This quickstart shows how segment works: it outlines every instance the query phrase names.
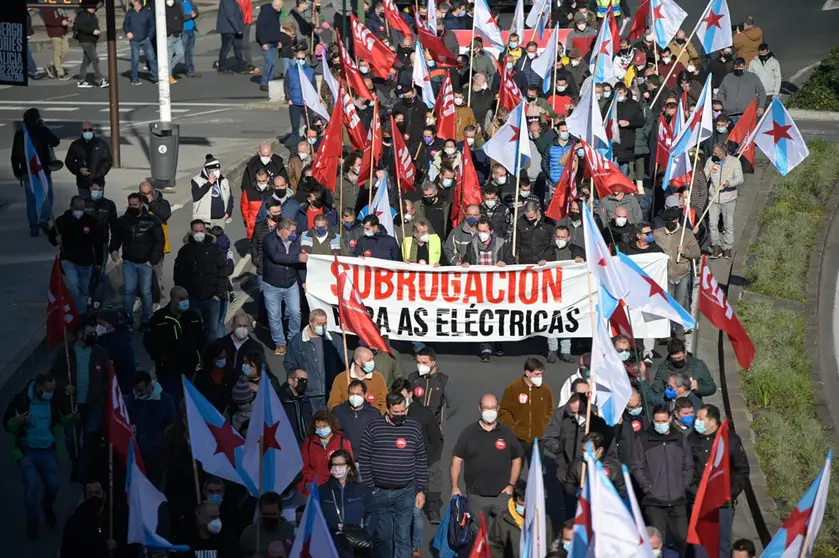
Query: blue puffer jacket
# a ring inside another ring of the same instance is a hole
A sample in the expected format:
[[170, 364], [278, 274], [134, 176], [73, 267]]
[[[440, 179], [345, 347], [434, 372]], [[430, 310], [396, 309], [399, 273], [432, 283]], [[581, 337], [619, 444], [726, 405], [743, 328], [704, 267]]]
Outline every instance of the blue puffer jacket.
[[[284, 76], [284, 91], [286, 98], [294, 105], [303, 107], [304, 103], [299, 73], [296, 64], [288, 68]], [[303, 66], [303, 71], [313, 85], [314, 83], [314, 71], [312, 67], [307, 64]]]
[[217, 18], [216, 30], [220, 34], [227, 34], [240, 35], [244, 33], [244, 17], [242, 9], [236, 0], [220, 0]]
[[138, 12], [133, 9], [129, 10], [126, 14], [123, 25], [124, 34], [133, 33], [133, 42], [139, 42], [149, 38], [153, 38], [155, 31], [155, 16], [151, 9], [144, 7]]
[[550, 145], [548, 149], [548, 172], [547, 172], [550, 184], [555, 184], [559, 181], [565, 166], [559, 163], [561, 159], [571, 148], [571, 144], [570, 140], [565, 146], [558, 145], [556, 138]]
[[263, 281], [274, 287], [281, 288], [287, 288], [299, 283], [305, 283], [306, 277], [305, 264], [298, 261], [301, 253], [299, 238], [290, 243], [287, 250], [281, 239], [277, 234], [268, 234], [263, 241]]

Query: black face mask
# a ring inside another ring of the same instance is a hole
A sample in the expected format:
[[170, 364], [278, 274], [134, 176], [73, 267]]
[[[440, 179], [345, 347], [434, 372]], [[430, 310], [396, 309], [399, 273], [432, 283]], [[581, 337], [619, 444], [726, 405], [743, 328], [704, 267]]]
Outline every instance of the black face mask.
[[85, 500], [84, 505], [87, 512], [91, 515], [98, 515], [102, 512], [104, 504], [104, 499], [97, 496], [95, 496]]
[[91, 335], [86, 335], [83, 339], [83, 343], [87, 346], [91, 346], [95, 344], [96, 340], [96, 335], [94, 334], [89, 334]]
[[675, 360], [671, 358], [670, 361], [674, 368], [680, 369], [684, 367], [686, 363], [685, 359], [684, 358], [676, 360]]
[[271, 221], [276, 223], [277, 222], [282, 218], [282, 215], [273, 215], [269, 214], [268, 217]]
[[268, 531], [274, 531], [278, 528], [279, 522], [279, 518], [275, 518], [261, 517], [263, 527]]
[[323, 202], [320, 200], [314, 200], [310, 202], [309, 201], [309, 205], [314, 208], [317, 209], [321, 208], [323, 206]]
[[403, 97], [403, 100], [405, 104], [409, 106], [413, 105], [414, 101], [415, 101], [415, 97]]
[[669, 222], [665, 224], [666, 229], [671, 232], [673, 232], [677, 229], [678, 225], [678, 222]]
[[285, 197], [287, 193], [287, 188], [281, 188], [283, 189], [275, 188], [274, 193], [277, 197], [277, 198], [281, 199]]
[[140, 216], [142, 211], [141, 208], [137, 208], [131, 207], [127, 208], [127, 214], [137, 217], [135, 216]]
[[533, 96], [535, 97], [528, 96], [527, 99], [527, 101], [531, 103], [536, 101], [537, 99], [537, 97]]
[[714, 163], [718, 163], [720, 162], [720, 158], [718, 156], [714, 155], [711, 158], [711, 159]]
[[406, 415], [394, 415], [390, 417], [392, 423], [397, 426], [400, 426], [404, 424], [406, 417]]
[[308, 383], [308, 379], [304, 378], [300, 378], [296, 381], [298, 382], [295, 391], [298, 395], [304, 395], [307, 390]]
[[570, 215], [571, 220], [574, 221], [580, 221], [581, 219], [581, 213], [579, 212], [571, 212]]
[[423, 197], [423, 203], [427, 205], [432, 205], [436, 202], [437, 198], [436, 196], [432, 197]]
[[734, 75], [740, 77], [738, 76], [742, 76], [744, 73], [744, 69], [734, 69], [733, 72]]

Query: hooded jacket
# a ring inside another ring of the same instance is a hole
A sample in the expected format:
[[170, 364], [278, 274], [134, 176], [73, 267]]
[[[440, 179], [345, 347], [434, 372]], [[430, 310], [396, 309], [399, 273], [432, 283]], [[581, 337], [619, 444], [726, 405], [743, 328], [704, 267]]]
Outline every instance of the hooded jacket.
[[517, 259], [520, 264], [535, 264], [543, 260], [550, 260], [553, 255], [555, 220], [542, 215], [534, 224], [529, 222], [522, 214], [517, 223]]
[[734, 34], [732, 38], [732, 45], [739, 57], [743, 58], [748, 66], [753, 59], [757, 56], [759, 45], [764, 42], [762, 30], [760, 27], [754, 26], [747, 30]]
[[780, 66], [779, 62], [771, 51], [767, 56], [765, 60], [758, 55], [749, 63], [748, 70], [758, 76], [763, 86], [767, 96], [775, 96], [780, 93], [782, 78]]

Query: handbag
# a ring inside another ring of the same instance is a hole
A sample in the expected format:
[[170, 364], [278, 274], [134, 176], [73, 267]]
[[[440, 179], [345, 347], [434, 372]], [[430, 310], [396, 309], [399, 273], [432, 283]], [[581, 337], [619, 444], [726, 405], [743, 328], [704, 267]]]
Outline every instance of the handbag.
[[337, 498], [333, 489], [333, 502], [341, 525], [340, 529], [335, 531], [333, 535], [340, 544], [357, 555], [366, 555], [372, 548], [372, 541], [370, 536], [362, 525], [355, 525], [345, 524], [342, 511], [337, 504]]

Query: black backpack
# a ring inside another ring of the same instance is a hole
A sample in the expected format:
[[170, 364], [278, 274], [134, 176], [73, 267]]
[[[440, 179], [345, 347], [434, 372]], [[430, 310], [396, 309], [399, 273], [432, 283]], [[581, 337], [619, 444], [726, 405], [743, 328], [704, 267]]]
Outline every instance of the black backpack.
[[473, 539], [473, 535], [471, 527], [473, 520], [468, 508], [468, 502], [466, 497], [459, 495], [454, 495], [450, 503], [450, 511], [448, 535], [448, 545], [453, 551], [457, 552], [472, 545]]

